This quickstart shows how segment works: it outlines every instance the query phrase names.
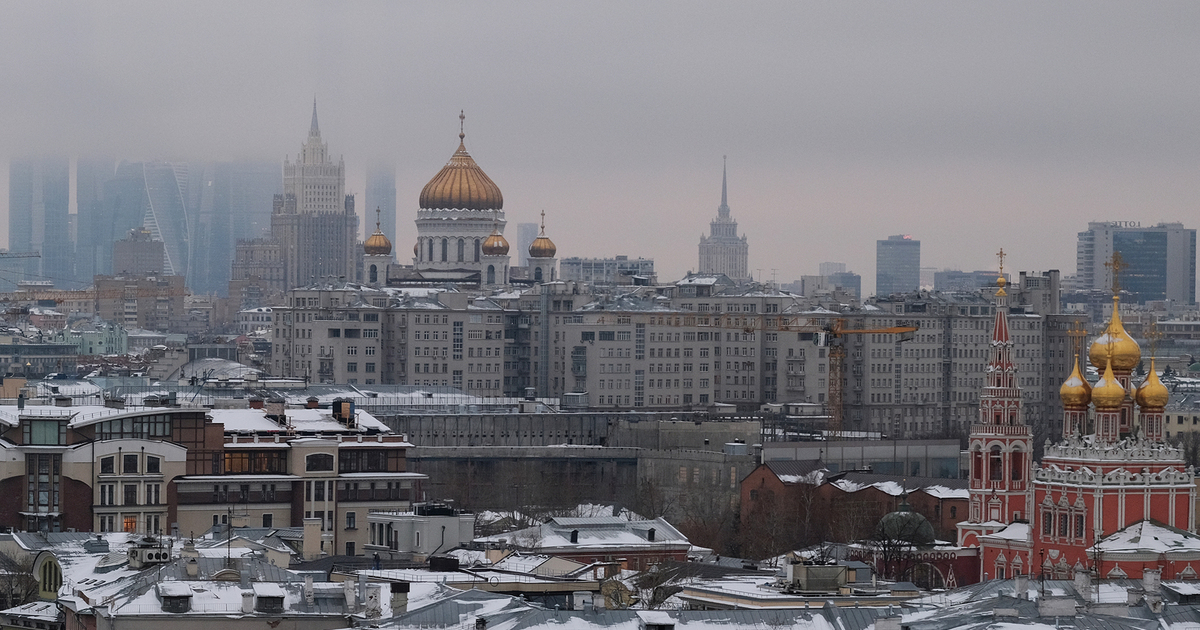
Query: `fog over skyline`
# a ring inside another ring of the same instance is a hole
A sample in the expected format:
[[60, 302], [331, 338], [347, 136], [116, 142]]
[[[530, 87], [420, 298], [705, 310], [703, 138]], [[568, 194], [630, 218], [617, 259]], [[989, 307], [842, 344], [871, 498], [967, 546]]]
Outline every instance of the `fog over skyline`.
[[1200, 200], [1200, 4], [1183, 2], [1119, 3], [604, 2], [600, 3], [151, 3], [99, 3], [5, 3], [0, 27], [0, 209], [0, 242], [7, 242], [7, 160], [31, 154], [193, 161], [294, 158], [307, 133], [313, 97], [317, 98], [323, 139], [347, 162], [347, 191], [357, 194], [360, 217], [373, 223], [373, 208], [364, 208], [365, 172], [383, 160], [397, 165], [397, 254], [402, 263], [413, 245], [418, 193], [456, 149], [460, 109], [466, 112], [466, 147], [503, 192], [511, 242], [518, 222], [536, 222], [542, 209], [560, 256], [653, 256], [662, 281], [674, 280], [697, 265], [697, 243], [720, 203], [722, 155], [728, 155], [730, 207], [749, 243], [753, 275], [790, 282], [826, 261], [844, 262], [874, 289], [875, 240], [906, 233], [922, 241], [922, 265], [967, 270], [995, 268], [994, 251], [1005, 248], [1009, 270], [1074, 270], [1076, 234], [1091, 220], [1180, 221], [1194, 229]]

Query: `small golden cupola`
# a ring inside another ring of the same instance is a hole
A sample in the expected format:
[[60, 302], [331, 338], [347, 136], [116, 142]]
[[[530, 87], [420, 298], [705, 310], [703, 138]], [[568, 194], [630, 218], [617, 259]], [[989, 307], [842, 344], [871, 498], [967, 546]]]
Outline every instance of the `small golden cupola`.
[[541, 230], [539, 235], [530, 246], [528, 252], [530, 257], [535, 258], [553, 258], [556, 254], [556, 245], [545, 235], [545, 211], [541, 212]]
[[509, 251], [509, 243], [498, 230], [498, 226], [494, 226], [493, 232], [485, 239], [481, 246], [482, 253], [489, 256], [500, 256], [507, 255]]
[[1092, 397], [1092, 388], [1081, 372], [1078, 356], [1076, 356], [1073, 371], [1060, 387], [1060, 397], [1064, 406], [1086, 408]]
[[1119, 408], [1124, 402], [1127, 392], [1113, 373], [1112, 361], [1106, 363], [1104, 373], [1091, 392], [1091, 400], [1097, 410], [1110, 410]]
[[1137, 389], [1135, 395], [1135, 400], [1140, 408], [1164, 408], [1169, 400], [1169, 391], [1159, 379], [1155, 367], [1155, 360], [1151, 358], [1150, 370], [1147, 377]]
[[1089, 360], [1096, 369], [1102, 369], [1111, 361], [1111, 365], [1114, 370], [1126, 372], [1131, 371], [1141, 360], [1140, 346], [1125, 330], [1119, 314], [1119, 296], [1113, 296], [1113, 310], [1110, 322], [1104, 333], [1096, 338], [1091, 345], [1089, 351]]
[[466, 117], [460, 111], [460, 145], [448, 162], [423, 188], [419, 197], [419, 206], [423, 209], [490, 210], [501, 210], [503, 206], [503, 198], [500, 189], [481, 169], [467, 151], [464, 144], [465, 134], [462, 129], [462, 120]]
[[364, 252], [368, 255], [379, 255], [386, 256], [391, 254], [392, 246], [391, 241], [381, 232], [379, 217], [380, 209], [377, 207], [377, 219], [376, 230], [367, 239], [364, 244]]

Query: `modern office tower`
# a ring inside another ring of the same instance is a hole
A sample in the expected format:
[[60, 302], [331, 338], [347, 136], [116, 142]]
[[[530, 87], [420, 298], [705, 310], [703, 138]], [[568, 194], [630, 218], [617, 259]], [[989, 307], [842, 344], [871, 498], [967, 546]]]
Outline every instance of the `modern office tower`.
[[861, 286], [861, 276], [857, 273], [846, 271], [832, 273], [828, 275], [829, 282], [834, 288], [842, 289], [851, 294], [856, 298], [861, 299], [862, 295]]
[[144, 183], [145, 200], [143, 221], [142, 225], [150, 231], [152, 239], [163, 241], [166, 257], [163, 273], [189, 278], [189, 267], [191, 256], [192, 223], [187, 202], [190, 170], [188, 163], [145, 162], [141, 164]]
[[887, 240], [877, 240], [876, 295], [882, 297], [898, 293], [903, 293], [917, 290], [920, 285], [920, 242], [907, 235], [892, 235]]
[[1124, 266], [1120, 271], [1119, 280], [1120, 289], [1131, 294], [1136, 302], [1143, 303], [1149, 300], [1170, 300], [1180, 303], [1192, 304], [1196, 302], [1196, 230], [1184, 228], [1182, 223], [1160, 223], [1152, 227], [1141, 227], [1137, 222], [1089, 222], [1088, 230], [1078, 233], [1076, 282], [1080, 290], [1112, 290], [1112, 277], [1105, 263], [1111, 261], [1114, 252], [1119, 252]]
[[231, 229], [235, 239], [245, 238], [251, 239], [270, 235], [270, 222], [274, 195], [282, 193], [282, 181], [280, 167], [277, 162], [257, 161], [233, 162], [231, 172], [230, 199]]
[[28, 258], [23, 266], [28, 279], [55, 282], [58, 287], [66, 287], [74, 281], [73, 259], [74, 253], [69, 233], [70, 166], [67, 158], [13, 159], [10, 164], [9, 193], [9, 250], [13, 252], [40, 252], [41, 258]]
[[340, 158], [336, 163], [329, 156], [327, 144], [322, 141], [318, 125], [315, 100], [309, 134], [295, 162], [285, 159], [283, 166], [283, 194], [274, 196], [271, 223], [272, 237], [281, 243], [286, 287], [304, 286], [324, 278], [356, 280], [361, 252], [357, 246], [358, 232], [353, 196], [345, 195], [345, 164]]
[[710, 236], [701, 236], [699, 247], [699, 261], [698, 272], [702, 274], [720, 273], [736, 280], [748, 279], [748, 244], [745, 235], [739, 237], [737, 233], [737, 222], [732, 218], [727, 201], [727, 172], [723, 165], [722, 190], [721, 203], [718, 209], [718, 215], [710, 224]]
[[103, 214], [105, 185], [114, 177], [115, 165], [112, 159], [81, 157], [76, 160], [76, 204], [75, 273], [78, 286], [89, 286], [95, 273], [111, 273], [111, 268], [98, 266], [110, 260], [112, 240], [101, 241], [101, 236], [111, 229], [112, 221], [108, 221], [109, 226], [102, 225], [101, 218]]
[[[396, 243], [397, 194], [396, 190], [395, 167], [389, 164], [376, 166], [368, 171], [366, 180], [365, 203], [364, 210], [367, 216], [372, 216], [377, 208], [379, 212], [380, 230], [390, 242]], [[365, 221], [365, 232], [369, 234], [374, 231], [373, 221]]]
[[144, 170], [141, 163], [122, 162], [114, 168], [112, 161], [101, 159], [80, 159], [77, 164], [79, 223], [79, 236], [77, 247], [82, 263], [78, 274], [82, 283], [90, 284], [94, 275], [112, 275], [112, 244], [126, 236], [132, 228], [142, 227], [145, 216], [146, 198]]
[[131, 230], [126, 238], [113, 243], [113, 267], [117, 275], [134, 277], [141, 276], [155, 276], [164, 274], [165, 251], [162, 241], [153, 240], [150, 231], [145, 228], [136, 228]]
[[847, 271], [847, 266], [845, 263], [837, 262], [824, 262], [819, 264], [819, 276], [831, 276], [837, 273], [842, 273]]
[[538, 223], [519, 223], [517, 226], [517, 249], [519, 257], [519, 265], [523, 267], [528, 266], [529, 262], [528, 248], [538, 236]]
[[653, 259], [641, 258], [632, 259], [627, 256], [617, 256], [613, 258], [585, 258], [573, 257], [564, 259], [561, 264], [561, 279], [566, 280], [580, 281], [596, 285], [619, 285], [652, 284], [656, 276]]

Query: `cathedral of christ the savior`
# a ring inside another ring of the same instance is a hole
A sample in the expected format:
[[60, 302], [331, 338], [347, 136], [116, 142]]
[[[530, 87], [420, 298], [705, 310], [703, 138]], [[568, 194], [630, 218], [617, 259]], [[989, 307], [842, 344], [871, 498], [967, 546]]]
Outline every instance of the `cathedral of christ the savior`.
[[[1003, 578], [1025, 574], [1065, 580], [1083, 573], [1104, 578], [1141, 578], [1145, 572], [1158, 572], [1162, 579], [1195, 579], [1200, 568], [1200, 537], [1195, 534], [1193, 470], [1184, 464], [1182, 451], [1166, 443], [1164, 411], [1170, 393], [1158, 378], [1152, 356], [1145, 379], [1135, 384], [1132, 373], [1142, 360], [1141, 348], [1121, 324], [1119, 285], [1114, 281], [1113, 309], [1107, 328], [1091, 344], [1086, 357], [1101, 375], [1093, 387], [1084, 377], [1077, 350], [1074, 369], [1059, 390], [1064, 408], [1060, 440], [1046, 443], [1041, 462], [1031, 461], [1032, 435], [1021, 414], [1021, 388], [1012, 359], [1004, 279], [1000, 277], [986, 384], [980, 398], [980, 418], [970, 432], [970, 519], [958, 524], [958, 546], [979, 548], [980, 579]], [[1110, 265], [1117, 278], [1121, 265], [1118, 254]]]

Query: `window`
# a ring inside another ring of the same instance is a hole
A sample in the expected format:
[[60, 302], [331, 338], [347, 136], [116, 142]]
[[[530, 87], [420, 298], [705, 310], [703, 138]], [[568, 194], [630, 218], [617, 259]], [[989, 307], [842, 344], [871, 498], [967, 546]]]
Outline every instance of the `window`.
[[318, 453], [316, 454], [311, 454], [306, 457], [306, 471], [310, 472], [319, 471], [334, 471], [333, 455], [324, 453]]
[[[346, 529], [351, 530], [356, 530], [356, 513], [352, 511], [348, 511], [346, 514]], [[352, 553], [347, 555], [353, 555]]]
[[130, 506], [137, 505], [137, 484], [125, 484], [123, 487], [123, 498], [124, 500], [123, 505]]
[[346, 365], [346, 371], [352, 373], [358, 372], [357, 371], [358, 366], [357, 362], [348, 362]]
[[122, 473], [127, 474], [134, 473], [135, 475], [138, 471], [138, 460], [139, 456], [135, 454], [125, 454], [123, 457]]
[[269, 513], [264, 513], [262, 516], [262, 527], [267, 528], [273, 527], [273, 514]]
[[100, 491], [100, 505], [107, 506], [115, 505], [114, 497], [115, 491], [115, 484], [102, 484], [99, 489]]
[[114, 465], [116, 457], [110, 456], [101, 459], [100, 464], [100, 474], [113, 474], [115, 471]]
[[160, 474], [160, 467], [161, 458], [153, 456], [148, 456], [146, 463], [146, 472], [150, 474]]
[[355, 542], [346, 542], [345, 546], [346, 550], [346, 555], [351, 556], [355, 555]]
[[147, 488], [146, 505], [159, 505], [161, 502], [161, 484], [148, 484]]

